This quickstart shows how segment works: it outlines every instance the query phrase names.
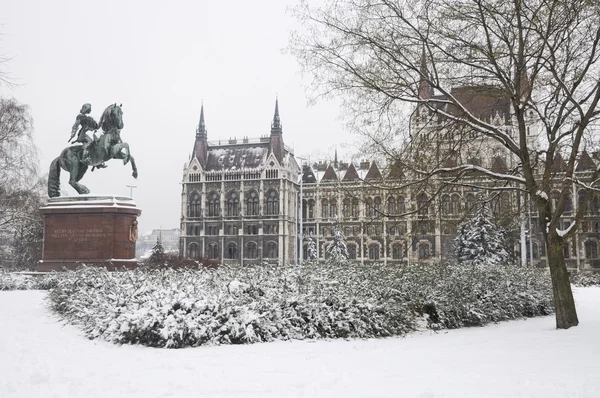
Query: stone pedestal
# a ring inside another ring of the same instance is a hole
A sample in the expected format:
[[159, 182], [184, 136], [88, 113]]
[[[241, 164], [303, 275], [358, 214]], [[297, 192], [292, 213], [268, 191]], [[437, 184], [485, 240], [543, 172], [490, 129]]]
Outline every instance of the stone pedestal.
[[132, 268], [138, 266], [135, 257], [135, 246], [138, 234], [137, 225], [137, 217], [142, 213], [130, 197], [88, 195], [80, 196], [51, 198], [46, 205], [40, 209], [44, 217], [44, 235], [42, 260], [38, 263], [37, 270], [42, 271], [69, 269], [74, 269], [83, 264], [102, 266], [112, 269], [125, 267]]

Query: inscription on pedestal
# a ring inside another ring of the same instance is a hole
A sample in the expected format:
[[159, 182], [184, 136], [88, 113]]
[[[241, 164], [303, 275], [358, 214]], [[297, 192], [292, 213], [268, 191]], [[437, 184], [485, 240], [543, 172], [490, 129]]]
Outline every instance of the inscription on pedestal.
[[107, 238], [108, 234], [103, 231], [103, 229], [97, 228], [90, 228], [86, 229], [80, 228], [67, 229], [61, 228], [57, 228], [52, 231], [49, 235], [50, 238], [55, 239], [65, 239], [71, 242], [86, 242], [90, 241], [94, 239], [103, 238]]

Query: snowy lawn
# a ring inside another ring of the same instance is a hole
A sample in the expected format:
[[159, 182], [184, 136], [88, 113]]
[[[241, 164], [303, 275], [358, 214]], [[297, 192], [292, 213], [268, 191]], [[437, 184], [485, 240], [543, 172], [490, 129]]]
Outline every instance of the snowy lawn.
[[569, 330], [555, 331], [553, 316], [506, 322], [489, 326], [439, 332], [412, 333], [405, 337], [367, 340], [295, 341], [242, 345], [215, 346], [169, 350], [127, 345], [121, 346], [85, 338], [79, 329], [59, 322], [46, 306], [43, 299], [46, 293], [38, 291], [18, 291], [0, 292], [0, 397], [328, 397], [600, 397], [600, 287], [574, 288], [581, 325]]

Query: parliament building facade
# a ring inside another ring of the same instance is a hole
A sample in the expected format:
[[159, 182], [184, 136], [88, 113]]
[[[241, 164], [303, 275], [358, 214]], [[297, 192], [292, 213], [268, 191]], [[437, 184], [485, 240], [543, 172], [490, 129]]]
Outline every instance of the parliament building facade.
[[[190, 160], [184, 165], [182, 187], [180, 255], [192, 259], [244, 265], [262, 263], [292, 264], [309, 257], [309, 241], [314, 240], [317, 251], [317, 261], [326, 261], [326, 246], [332, 241], [334, 229], [339, 228], [345, 237], [350, 260], [357, 262], [395, 264], [452, 259], [453, 242], [458, 224], [471, 215], [476, 204], [478, 191], [467, 186], [447, 184], [454, 176], [440, 177], [425, 185], [405, 183], [409, 177], [399, 164], [380, 165], [376, 162], [345, 163], [337, 160], [300, 165], [291, 149], [285, 145], [277, 100], [269, 134], [255, 139], [247, 138], [209, 142], [202, 108]], [[512, 252], [514, 261], [546, 266], [546, 251], [535, 213], [524, 212], [528, 199], [512, 190], [494, 196], [490, 203], [492, 213], [519, 219], [512, 223]], [[580, 230], [564, 250], [568, 268], [578, 270], [600, 268], [598, 248], [600, 235], [600, 201], [587, 197], [590, 202]], [[466, 88], [452, 93], [457, 96], [465, 96], [467, 107], [481, 118], [510, 130], [512, 123], [508, 104], [496, 99], [493, 92]], [[472, 139], [479, 149], [463, 147], [462, 159], [443, 158], [442, 162], [469, 161], [499, 172], [513, 167], [514, 160], [501, 148]], [[432, 121], [432, 115], [416, 112], [411, 128], [426, 137], [431, 132], [430, 147], [440, 149], [439, 153], [448, 153], [456, 140], [465, 134], [438, 133], [442, 120]], [[577, 173], [584, 177], [592, 172], [599, 162], [594, 156], [583, 152], [578, 162]], [[564, 225], [569, 226], [583, 194], [574, 187], [565, 211]], [[485, 176], [474, 176], [472, 186], [486, 185]], [[531, 140], [536, 138], [535, 120], [531, 120]], [[565, 165], [558, 160], [555, 172], [559, 174]], [[302, 244], [298, 238], [300, 227], [303, 232]]]

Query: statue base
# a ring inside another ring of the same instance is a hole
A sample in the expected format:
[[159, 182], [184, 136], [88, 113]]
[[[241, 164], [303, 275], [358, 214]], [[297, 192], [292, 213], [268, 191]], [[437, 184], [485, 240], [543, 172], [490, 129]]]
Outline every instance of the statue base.
[[127, 197], [100, 195], [81, 195], [79, 196], [50, 198], [47, 204], [40, 209], [44, 219], [44, 234], [42, 260], [37, 264], [37, 271], [72, 270], [82, 265], [107, 267], [109, 269], [135, 268], [138, 264], [135, 258], [135, 246], [137, 238], [137, 217], [142, 213], [132, 199]]

